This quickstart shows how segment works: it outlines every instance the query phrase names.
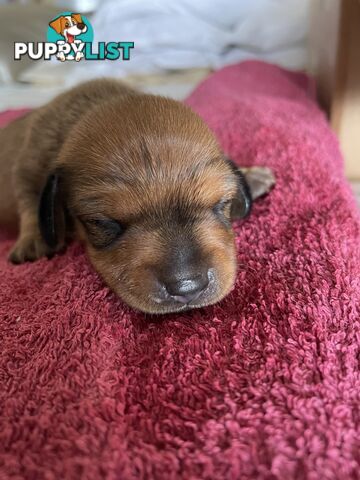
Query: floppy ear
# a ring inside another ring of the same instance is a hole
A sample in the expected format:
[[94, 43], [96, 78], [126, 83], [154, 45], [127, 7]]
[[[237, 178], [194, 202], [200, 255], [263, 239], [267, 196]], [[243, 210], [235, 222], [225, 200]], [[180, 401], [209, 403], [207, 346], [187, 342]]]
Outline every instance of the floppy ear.
[[231, 210], [231, 219], [233, 220], [246, 217], [250, 213], [252, 204], [252, 199], [250, 189], [245, 177], [239, 168], [235, 165], [233, 161], [228, 158], [225, 159], [233, 171], [237, 179], [237, 190], [236, 195], [232, 201]]
[[75, 14], [74, 12], [71, 16], [75, 19], [77, 23], [83, 23], [82, 18], [80, 14]]
[[240, 167], [240, 170], [244, 176], [250, 190], [252, 199], [253, 201], [260, 197], [267, 194], [275, 186], [276, 180], [274, 174], [270, 168], [261, 166], [253, 166], [249, 167]]
[[58, 173], [54, 173], [49, 176], [41, 195], [39, 210], [39, 223], [41, 235], [48, 246], [55, 249], [63, 244], [65, 239], [65, 212], [61, 196], [60, 187], [60, 178]]
[[64, 17], [60, 17], [56, 19], [49, 23], [49, 26], [53, 28], [58, 34], [61, 34], [62, 30], [62, 18]]

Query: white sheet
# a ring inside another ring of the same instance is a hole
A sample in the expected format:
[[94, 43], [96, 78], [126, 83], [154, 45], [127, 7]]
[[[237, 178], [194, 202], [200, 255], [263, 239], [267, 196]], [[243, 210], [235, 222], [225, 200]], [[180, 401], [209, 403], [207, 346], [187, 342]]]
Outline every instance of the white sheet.
[[72, 85], [84, 80], [100, 76], [111, 76], [124, 77], [130, 74], [143, 74], [163, 72], [169, 70], [196, 68], [217, 68], [246, 59], [263, 59], [291, 69], [305, 69], [307, 62], [307, 48], [306, 43], [310, 0], [179, 0], [172, 2], [165, 0], [104, 0], [91, 19], [94, 32], [94, 42], [135, 41], [135, 47], [132, 51], [130, 61], [82, 61], [78, 64], [60, 65], [55, 62], [39, 62], [21, 76], [22, 80], [35, 83], [43, 83], [45, 77], [59, 84]]

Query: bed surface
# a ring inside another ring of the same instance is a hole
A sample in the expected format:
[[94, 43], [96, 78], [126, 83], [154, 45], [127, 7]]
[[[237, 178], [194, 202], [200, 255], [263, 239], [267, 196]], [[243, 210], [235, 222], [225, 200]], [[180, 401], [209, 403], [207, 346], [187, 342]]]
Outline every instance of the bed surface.
[[240, 165], [265, 165], [273, 168], [278, 182], [271, 194], [257, 203], [249, 219], [235, 224], [239, 271], [235, 288], [221, 304], [181, 314], [155, 317], [132, 311], [111, 293], [93, 271], [80, 245], [74, 243], [65, 254], [16, 267], [5, 260], [13, 240], [3, 233], [0, 244], [0, 406], [0, 476], [6, 478], [66, 479], [91, 478], [220, 479], [356, 479], [359, 471], [359, 426], [360, 376], [359, 372], [360, 290], [360, 221], [354, 198], [343, 176], [343, 164], [337, 141], [314, 100], [314, 84], [306, 77], [260, 62], [247, 62], [220, 70], [202, 83], [186, 102], [204, 118], [216, 134], [225, 152]]

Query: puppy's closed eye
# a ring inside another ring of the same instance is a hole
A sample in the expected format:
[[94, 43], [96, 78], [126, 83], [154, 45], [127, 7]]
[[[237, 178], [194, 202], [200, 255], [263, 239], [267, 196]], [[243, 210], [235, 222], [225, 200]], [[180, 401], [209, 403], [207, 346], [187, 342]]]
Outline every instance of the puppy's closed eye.
[[109, 247], [124, 233], [126, 227], [116, 220], [112, 219], [99, 217], [100, 218], [85, 218], [81, 217], [83, 218], [79, 218], [85, 229], [91, 243], [95, 248], [101, 249]]
[[232, 200], [230, 199], [222, 199], [213, 207], [213, 211], [217, 218], [228, 227], [232, 226], [231, 225], [231, 210]]

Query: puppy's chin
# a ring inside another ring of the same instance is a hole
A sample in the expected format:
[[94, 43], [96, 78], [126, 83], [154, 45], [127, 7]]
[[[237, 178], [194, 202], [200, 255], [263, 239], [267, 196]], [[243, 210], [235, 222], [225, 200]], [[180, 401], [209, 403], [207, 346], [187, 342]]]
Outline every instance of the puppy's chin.
[[119, 291], [116, 287], [113, 289], [118, 296], [131, 307], [136, 310], [151, 314], [165, 314], [182, 312], [209, 306], [217, 303], [227, 296], [232, 289], [234, 284], [236, 271], [234, 270], [231, 275], [220, 285], [214, 278], [212, 282], [210, 282], [208, 289], [200, 296], [198, 298], [187, 303], [183, 303], [169, 296], [165, 297], [161, 297], [161, 291], [152, 292], [145, 296], [143, 291], [138, 297], [135, 293], [129, 294], [123, 291]]
[[221, 294], [216, 297], [190, 302], [188, 304], [184, 304], [174, 301], [160, 304], [153, 300], [149, 300], [146, 304], [143, 302], [140, 306], [138, 301], [130, 299], [125, 300], [127, 304], [135, 310], [150, 314], [166, 314], [182, 312], [205, 307], [215, 304], [222, 300], [229, 292], [231, 288], [225, 294]]

